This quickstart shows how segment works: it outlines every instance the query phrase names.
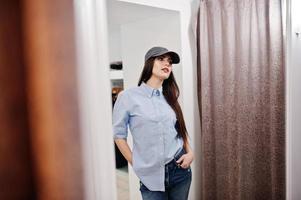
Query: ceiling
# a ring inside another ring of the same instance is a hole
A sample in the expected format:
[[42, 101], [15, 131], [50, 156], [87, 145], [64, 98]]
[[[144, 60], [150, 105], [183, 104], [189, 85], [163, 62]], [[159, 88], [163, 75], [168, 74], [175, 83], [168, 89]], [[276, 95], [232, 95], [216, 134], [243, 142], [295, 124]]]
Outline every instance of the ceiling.
[[134, 22], [136, 21], [145, 19], [150, 18], [153, 16], [157, 16], [165, 14], [168, 12], [172, 13], [176, 13], [176, 11], [174, 11], [163, 9], [147, 6], [140, 5], [136, 4], [123, 2], [116, 0], [107, 0], [108, 8], [108, 28], [111, 29], [119, 28], [121, 26], [120, 25]]

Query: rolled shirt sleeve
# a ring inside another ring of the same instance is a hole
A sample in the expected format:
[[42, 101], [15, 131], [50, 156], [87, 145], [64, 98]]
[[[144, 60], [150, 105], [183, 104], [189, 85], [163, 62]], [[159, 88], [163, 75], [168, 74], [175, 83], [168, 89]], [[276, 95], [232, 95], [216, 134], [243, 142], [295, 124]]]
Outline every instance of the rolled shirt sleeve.
[[128, 131], [129, 115], [127, 98], [127, 94], [123, 91], [119, 93], [116, 101], [114, 105], [113, 112], [113, 118], [112, 122], [113, 126], [113, 134], [114, 139], [126, 139], [128, 135]]

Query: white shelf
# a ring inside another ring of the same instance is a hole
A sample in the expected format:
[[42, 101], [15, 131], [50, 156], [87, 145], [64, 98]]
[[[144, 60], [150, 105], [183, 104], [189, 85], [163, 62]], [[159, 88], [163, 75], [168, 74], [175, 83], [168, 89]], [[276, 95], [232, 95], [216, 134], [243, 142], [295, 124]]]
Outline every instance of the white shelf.
[[110, 70], [110, 78], [111, 80], [118, 79], [123, 79], [123, 71], [121, 70]]

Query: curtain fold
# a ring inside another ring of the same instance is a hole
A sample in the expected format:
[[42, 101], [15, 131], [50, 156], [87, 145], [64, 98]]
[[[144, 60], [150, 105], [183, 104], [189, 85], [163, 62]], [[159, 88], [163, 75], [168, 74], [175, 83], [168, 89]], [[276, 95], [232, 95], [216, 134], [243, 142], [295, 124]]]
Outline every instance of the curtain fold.
[[212, 200], [217, 199], [240, 199], [244, 200], [253, 199], [285, 199], [285, 121], [284, 60], [282, 26], [281, 5], [281, 0], [208, 0], [200, 2], [197, 33], [198, 65], [198, 91], [202, 130], [202, 199]]

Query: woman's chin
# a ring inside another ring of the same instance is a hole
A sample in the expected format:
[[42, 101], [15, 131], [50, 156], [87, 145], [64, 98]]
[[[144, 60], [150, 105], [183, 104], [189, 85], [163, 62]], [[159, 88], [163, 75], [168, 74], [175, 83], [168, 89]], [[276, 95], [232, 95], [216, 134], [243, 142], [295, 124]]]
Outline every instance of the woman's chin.
[[164, 80], [169, 78], [169, 74], [165, 74], [161, 76], [161, 80], [162, 78]]
[[158, 78], [163, 81], [169, 78], [169, 74], [159, 74], [161, 75], [157, 75], [157, 79]]

